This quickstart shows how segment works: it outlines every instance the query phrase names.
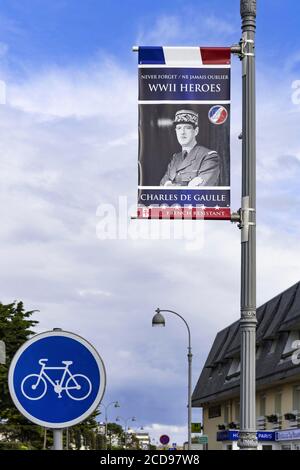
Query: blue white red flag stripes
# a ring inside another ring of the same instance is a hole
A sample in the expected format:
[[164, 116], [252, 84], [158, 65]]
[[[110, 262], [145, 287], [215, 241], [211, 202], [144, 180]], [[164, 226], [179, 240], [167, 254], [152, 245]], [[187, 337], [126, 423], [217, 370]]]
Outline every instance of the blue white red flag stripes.
[[152, 64], [174, 66], [178, 65], [182, 66], [189, 66], [222, 65], [230, 65], [231, 61], [231, 49], [223, 47], [178, 47], [144, 46], [139, 46], [139, 64], [141, 65]]

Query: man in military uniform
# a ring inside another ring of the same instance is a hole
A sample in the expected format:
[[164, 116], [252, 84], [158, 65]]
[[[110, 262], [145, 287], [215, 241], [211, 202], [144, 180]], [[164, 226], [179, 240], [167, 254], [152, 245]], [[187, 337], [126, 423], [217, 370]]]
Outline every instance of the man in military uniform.
[[182, 148], [182, 151], [174, 154], [168, 166], [166, 173], [159, 184], [162, 186], [187, 186], [191, 187], [212, 186], [216, 186], [220, 185], [220, 158], [217, 152], [209, 149], [198, 144], [196, 140], [199, 131], [198, 124], [198, 114], [191, 110], [180, 110], [176, 112], [174, 123], [177, 139]]

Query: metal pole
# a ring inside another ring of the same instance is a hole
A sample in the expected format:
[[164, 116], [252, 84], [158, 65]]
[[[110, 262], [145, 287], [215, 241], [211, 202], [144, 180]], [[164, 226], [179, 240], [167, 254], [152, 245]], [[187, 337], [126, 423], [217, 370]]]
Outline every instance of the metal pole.
[[105, 450], [107, 450], [107, 446], [108, 428], [108, 411], [107, 411], [109, 407], [110, 406], [114, 404], [116, 408], [117, 407], [121, 407], [120, 406], [118, 402], [119, 401], [115, 401], [111, 402], [106, 405], [103, 403], [100, 404], [99, 407], [103, 406], [105, 410], [105, 446]]
[[53, 432], [53, 450], [63, 450], [63, 430], [61, 429], [54, 429]]
[[125, 449], [127, 449], [127, 420], [125, 420], [125, 428], [124, 426], [125, 432]]
[[191, 430], [192, 410], [191, 396], [192, 392], [192, 355], [190, 342], [189, 341], [188, 354], [188, 450], [191, 450]]
[[256, 238], [256, 155], [256, 110], [255, 87], [255, 41], [256, 19], [256, 0], [241, 0], [242, 36], [241, 45], [243, 101], [243, 129], [242, 174], [241, 243], [241, 317], [240, 321], [241, 343], [241, 368], [240, 391], [240, 437], [238, 443], [241, 450], [257, 450], [256, 423], [256, 375], [255, 371], [256, 361]]
[[47, 428], [44, 428], [44, 433], [43, 446], [43, 450], [46, 450], [47, 436]]
[[179, 317], [185, 324], [187, 328], [188, 334], [188, 450], [191, 450], [191, 430], [192, 410], [192, 404], [191, 400], [192, 388], [192, 357], [191, 338], [191, 334], [189, 326], [185, 319], [181, 315], [174, 311], [170, 310], [162, 310], [158, 308], [156, 311], [157, 313], [164, 312], [168, 312], [173, 314]]
[[104, 404], [103, 406], [105, 406], [105, 450], [107, 450], [107, 423], [108, 419], [107, 414], [107, 408]]

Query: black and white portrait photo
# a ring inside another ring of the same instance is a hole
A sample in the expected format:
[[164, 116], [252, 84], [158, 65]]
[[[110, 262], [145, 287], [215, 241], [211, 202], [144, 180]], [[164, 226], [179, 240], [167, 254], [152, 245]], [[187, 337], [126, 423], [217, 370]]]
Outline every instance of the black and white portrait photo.
[[229, 167], [230, 163], [230, 132], [229, 105], [222, 107], [226, 117], [221, 124], [217, 124], [208, 118], [213, 104], [200, 104], [194, 105], [187, 103], [182, 105], [174, 104], [140, 104], [139, 109], [140, 144], [139, 153], [139, 186], [156, 186], [167, 187], [171, 186], [195, 188], [226, 186], [230, 185]]

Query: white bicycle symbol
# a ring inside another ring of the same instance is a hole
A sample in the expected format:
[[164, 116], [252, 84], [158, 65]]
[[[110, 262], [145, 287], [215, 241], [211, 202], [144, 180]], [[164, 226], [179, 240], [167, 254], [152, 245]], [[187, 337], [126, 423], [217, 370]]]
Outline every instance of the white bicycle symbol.
[[[62, 361], [63, 367], [52, 367], [46, 366], [47, 359], [40, 359], [39, 362], [41, 369], [39, 374], [28, 374], [23, 380], [21, 384], [21, 391], [26, 398], [30, 400], [41, 400], [47, 392], [48, 385], [47, 381], [53, 386], [53, 390], [58, 394], [58, 398], [62, 398], [61, 391], [65, 391], [69, 398], [77, 401], [86, 399], [90, 395], [92, 388], [91, 381], [85, 375], [79, 374], [72, 374], [69, 369], [69, 366], [73, 364], [73, 361]], [[63, 371], [61, 379], [53, 381], [45, 371], [47, 370], [61, 370]], [[65, 380], [65, 385], [63, 385]]]

